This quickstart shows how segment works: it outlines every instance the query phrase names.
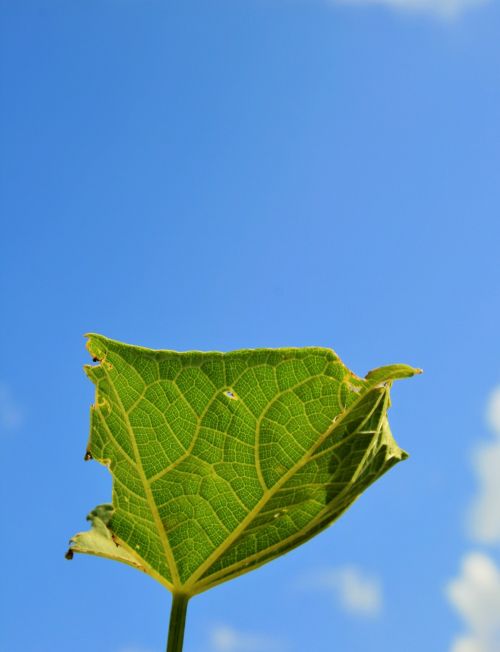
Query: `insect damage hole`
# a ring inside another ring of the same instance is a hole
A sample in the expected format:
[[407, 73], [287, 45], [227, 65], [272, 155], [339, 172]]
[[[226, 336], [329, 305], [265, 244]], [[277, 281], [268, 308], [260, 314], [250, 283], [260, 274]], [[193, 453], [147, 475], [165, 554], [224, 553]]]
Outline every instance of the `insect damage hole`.
[[233, 400], [238, 400], [238, 399], [237, 395], [231, 390], [229, 389], [224, 391], [224, 395], [230, 399]]

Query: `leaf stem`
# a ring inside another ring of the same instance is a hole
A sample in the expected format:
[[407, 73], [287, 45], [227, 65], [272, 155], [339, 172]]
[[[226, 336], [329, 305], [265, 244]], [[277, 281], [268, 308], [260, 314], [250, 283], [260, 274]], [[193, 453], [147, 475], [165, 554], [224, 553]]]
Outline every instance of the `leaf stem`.
[[167, 648], [166, 652], [182, 652], [185, 626], [186, 620], [186, 614], [188, 602], [190, 596], [183, 594], [174, 593], [173, 595], [168, 636]]

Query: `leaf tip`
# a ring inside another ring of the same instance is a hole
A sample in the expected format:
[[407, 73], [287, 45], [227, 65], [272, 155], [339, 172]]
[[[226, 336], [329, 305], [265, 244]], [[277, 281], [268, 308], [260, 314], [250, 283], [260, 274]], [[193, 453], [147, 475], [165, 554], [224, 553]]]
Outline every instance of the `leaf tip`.
[[393, 382], [395, 380], [413, 377], [413, 376], [423, 374], [423, 370], [419, 368], [415, 368], [405, 364], [394, 364], [377, 368], [370, 371], [366, 374], [365, 379], [373, 384]]

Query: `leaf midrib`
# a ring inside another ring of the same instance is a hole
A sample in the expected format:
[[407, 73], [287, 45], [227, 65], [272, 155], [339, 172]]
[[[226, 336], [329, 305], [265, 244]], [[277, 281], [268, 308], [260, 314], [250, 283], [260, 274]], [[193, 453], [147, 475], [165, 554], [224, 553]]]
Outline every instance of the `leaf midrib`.
[[[293, 548], [293, 542], [299, 539], [326, 515], [331, 507], [332, 501], [330, 501], [312, 520], [299, 530], [288, 537], [271, 546], [257, 552], [245, 558], [244, 562], [258, 560], [260, 556], [266, 555], [266, 561], [268, 558], [266, 554], [284, 548], [288, 550]], [[199, 582], [196, 586], [198, 593], [205, 591], [221, 582], [226, 580], [229, 573], [234, 578], [247, 572], [247, 569], [243, 568], [241, 573], [231, 573], [231, 569], [237, 569], [241, 564], [241, 560], [206, 577], [204, 581]], [[355, 483], [359, 478], [360, 471], [365, 461], [375, 445], [377, 438], [380, 434], [383, 426], [382, 425], [382, 420], [373, 436], [373, 440], [367, 450], [357, 467], [353, 478], [335, 498], [337, 502]], [[379, 404], [379, 400], [375, 405], [363, 422], [364, 423], [369, 419]], [[388, 393], [386, 390], [384, 398], [386, 405], [388, 401]], [[346, 509], [352, 504], [350, 503], [346, 505]], [[223, 555], [226, 550], [224, 550], [219, 557]], [[253, 570], [257, 565], [252, 565]], [[337, 420], [335, 425], [339, 425]]]
[[[376, 388], [371, 388], [362, 394], [346, 409], [314, 444], [306, 454], [292, 467], [269, 489], [263, 495], [258, 502], [241, 522], [241, 523], [221, 545], [217, 547], [197, 569], [192, 574], [189, 579], [183, 586], [183, 591], [189, 591], [195, 588], [197, 580], [210, 568], [212, 564], [224, 554], [246, 528], [265, 505], [286, 482], [291, 477], [303, 466], [308, 462], [315, 449], [322, 444], [325, 439], [330, 435], [333, 430], [339, 426], [361, 400], [367, 396], [368, 392], [372, 391]], [[380, 402], [378, 400], [361, 424], [363, 424], [368, 420]], [[387, 395], [387, 390], [385, 390], [383, 395]]]

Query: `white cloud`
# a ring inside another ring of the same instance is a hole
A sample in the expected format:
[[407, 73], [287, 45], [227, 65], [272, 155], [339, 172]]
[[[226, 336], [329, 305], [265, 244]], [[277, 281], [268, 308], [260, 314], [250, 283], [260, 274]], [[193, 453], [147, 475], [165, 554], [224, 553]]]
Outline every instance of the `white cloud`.
[[487, 410], [487, 419], [495, 434], [495, 438], [489, 442], [484, 442], [479, 445], [473, 455], [473, 464], [477, 477], [479, 486], [477, 494], [473, 502], [469, 513], [468, 524], [471, 535], [478, 542], [489, 544], [500, 543], [500, 395], [500, 387], [497, 387], [491, 394]]
[[285, 652], [288, 648], [285, 643], [280, 640], [252, 633], [238, 631], [230, 627], [224, 625], [220, 625], [213, 628], [211, 632], [210, 639], [211, 649], [215, 652]]
[[469, 9], [485, 5], [491, 0], [329, 0], [338, 4], [366, 6], [371, 5], [384, 5], [391, 8], [403, 11], [412, 12], [421, 12], [436, 15], [443, 18], [452, 19]]
[[452, 645], [451, 652], [500, 652], [500, 570], [489, 556], [481, 553], [468, 553], [462, 560], [461, 571], [459, 577], [450, 582], [446, 588], [447, 597], [463, 619], [469, 631], [467, 635], [457, 638]]
[[491, 392], [490, 398], [488, 403], [487, 414], [487, 419], [489, 424], [492, 429], [497, 435], [500, 439], [500, 386]]
[[0, 381], [0, 429], [5, 431], [14, 430], [22, 424], [23, 416], [21, 409], [17, 404], [8, 385]]
[[323, 571], [315, 572], [304, 578], [301, 584], [302, 588], [327, 591], [338, 605], [346, 611], [353, 614], [368, 617], [377, 617], [383, 609], [383, 598], [380, 580], [367, 575], [356, 566], [344, 566], [346, 567], [324, 569]]

